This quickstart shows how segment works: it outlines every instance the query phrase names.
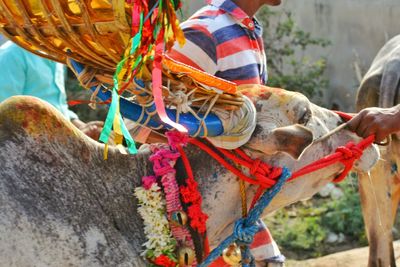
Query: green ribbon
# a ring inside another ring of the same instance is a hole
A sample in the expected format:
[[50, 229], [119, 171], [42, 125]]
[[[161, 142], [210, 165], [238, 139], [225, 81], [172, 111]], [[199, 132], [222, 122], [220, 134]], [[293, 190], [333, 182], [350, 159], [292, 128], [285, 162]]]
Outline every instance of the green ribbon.
[[134, 54], [139, 46], [142, 38], [142, 33], [144, 21], [144, 16], [143, 12], [141, 12], [140, 17], [139, 29], [137, 34], [132, 38], [132, 42], [131, 46], [130, 55]]
[[[141, 42], [144, 19], [143, 11], [140, 15], [140, 20], [139, 29], [136, 35], [132, 38], [131, 47], [129, 55], [121, 60], [117, 65], [116, 71], [113, 76], [113, 80], [114, 84], [112, 91], [112, 99], [107, 116], [102, 132], [101, 132], [99, 140], [107, 144], [112, 131], [115, 116], [117, 116], [120, 122], [121, 130], [126, 142], [129, 153], [136, 154], [137, 152], [136, 146], [134, 141], [126, 127], [121, 115], [118, 111], [117, 113], [120, 97], [118, 94], [118, 90], [119, 84], [118, 77], [127, 60], [129, 59], [131, 55], [135, 54], [139, 47]], [[135, 62], [133, 66], [132, 71], [138, 66], [143, 56], [139, 55]]]
[[108, 143], [111, 132], [113, 127], [113, 123], [115, 116], [118, 116], [119, 118], [122, 133], [125, 139], [126, 145], [127, 143], [128, 152], [131, 154], [136, 154], [137, 152], [136, 146], [134, 141], [126, 127], [125, 123], [124, 122], [120, 113], [116, 114], [117, 106], [118, 104], [119, 106], [119, 98], [120, 98], [117, 91], [115, 87], [114, 86], [112, 93], [112, 100], [102, 132], [101, 132], [99, 140], [106, 144]]

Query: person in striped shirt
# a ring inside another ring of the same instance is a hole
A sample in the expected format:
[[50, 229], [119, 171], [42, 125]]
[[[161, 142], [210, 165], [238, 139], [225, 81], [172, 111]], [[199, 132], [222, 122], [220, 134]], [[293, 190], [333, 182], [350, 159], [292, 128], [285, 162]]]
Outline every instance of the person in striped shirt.
[[169, 55], [175, 59], [216, 76], [240, 84], [265, 84], [268, 78], [267, 74], [266, 61], [262, 36], [262, 28], [260, 24], [254, 16], [257, 10], [264, 4], [275, 5], [280, 4], [280, 0], [256, 0], [252, 1], [246, 0], [208, 0], [208, 5], [199, 10], [186, 21], [180, 24], [185, 34], [186, 42], [184, 46], [175, 45]]
[[[185, 36], [186, 42], [184, 46], [175, 45], [169, 54], [172, 58], [218, 77], [240, 84], [266, 84], [268, 76], [262, 36], [262, 26], [253, 15], [264, 5], [279, 5], [282, 0], [208, 0], [207, 5], [199, 10], [186, 21], [181, 24]], [[284, 263], [285, 258], [281, 253], [265, 224], [260, 219], [258, 223], [259, 229], [250, 247], [253, 255], [258, 262], [264, 262], [268, 266], [274, 265], [279, 266]], [[221, 267], [226, 265], [221, 258], [211, 266]]]

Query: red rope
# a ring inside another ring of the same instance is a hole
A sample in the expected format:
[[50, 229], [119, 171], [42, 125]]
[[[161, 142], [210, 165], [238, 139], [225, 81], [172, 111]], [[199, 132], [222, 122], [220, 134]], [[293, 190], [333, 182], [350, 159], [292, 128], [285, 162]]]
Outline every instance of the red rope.
[[372, 135], [362, 140], [356, 146], [353, 142], [349, 142], [346, 146], [342, 146], [336, 149], [335, 153], [325, 157], [310, 164], [305, 166], [299, 170], [293, 173], [291, 178], [287, 181], [293, 180], [299, 177], [310, 173], [317, 170], [328, 166], [338, 162], [341, 162], [345, 167], [341, 174], [336, 178], [335, 177], [334, 182], [339, 182], [343, 180], [346, 176], [353, 166], [354, 162], [361, 157], [364, 150], [374, 142], [375, 137], [376, 136]]
[[248, 168], [250, 173], [253, 177], [248, 176], [228, 162], [211, 148], [205, 144], [201, 142], [196, 139], [190, 138], [188, 143], [195, 145], [207, 153], [211, 156], [227, 169], [233, 173], [241, 179], [251, 184], [260, 185], [253, 199], [251, 204], [250, 209], [254, 206], [259, 198], [265, 190], [273, 186], [282, 173], [282, 168], [278, 167], [272, 167], [267, 164], [259, 159], [253, 160], [240, 149], [235, 149], [236, 155], [228, 150], [215, 147], [217, 150], [227, 158], [240, 165]]
[[[279, 178], [282, 171], [282, 168], [273, 168], [258, 159], [257, 160], [253, 160], [246, 155], [246, 158], [240, 158], [235, 155], [231, 152], [225, 149], [217, 148], [223, 155], [237, 163], [250, 169], [250, 171], [254, 178], [250, 177], [246, 175], [240, 170], [235, 167], [227, 161], [207, 145], [201, 142], [196, 139], [191, 138], [188, 143], [195, 145], [210, 155], [222, 165], [230, 171], [239, 177], [243, 180], [251, 184], [263, 186], [261, 187], [265, 188], [269, 188], [275, 184], [275, 179]], [[239, 150], [243, 156], [244, 152]]]
[[[273, 186], [276, 182], [282, 172], [282, 168], [278, 167], [272, 167], [258, 159], [252, 159], [240, 149], [235, 149], [236, 155], [228, 150], [217, 148], [216, 149], [227, 158], [249, 169], [249, 171], [252, 177], [247, 176], [240, 170], [236, 168], [207, 145], [201, 142], [196, 139], [190, 138], [188, 143], [195, 145], [207, 153], [211, 156], [227, 169], [240, 178], [248, 183], [260, 186], [252, 202], [252, 207], [264, 190]], [[341, 182], [352, 168], [355, 161], [359, 159], [362, 155], [364, 150], [374, 142], [375, 136], [371, 135], [357, 144], [350, 142], [345, 146], [338, 147], [334, 153], [301, 168], [301, 169], [293, 173], [291, 178], [287, 181], [291, 181], [297, 178], [339, 162], [340, 162], [344, 165], [344, 169], [339, 176], [334, 179], [334, 182]]]
[[[251, 204], [250, 209], [252, 209], [257, 202], [259, 198], [265, 190], [273, 186], [279, 178], [282, 172], [282, 168], [278, 167], [272, 167], [258, 159], [251, 159], [242, 149], [234, 149], [235, 154], [228, 150], [214, 147], [225, 157], [249, 169], [249, 171], [252, 177], [247, 176], [240, 170], [235, 167], [222, 157], [209, 146], [193, 138], [189, 138], [188, 142], [200, 148], [211, 156], [227, 169], [243, 180], [255, 185], [259, 185]], [[340, 162], [344, 165], [344, 169], [339, 176], [332, 181], [339, 182], [344, 179], [353, 166], [354, 162], [362, 156], [364, 150], [374, 142], [376, 136], [372, 135], [356, 144], [350, 142], [345, 146], [338, 147], [334, 153], [303, 167], [299, 170], [293, 173], [291, 177], [288, 181], [291, 181], [297, 178], [331, 165]], [[181, 156], [183, 162], [188, 176], [187, 183], [192, 184], [197, 187], [197, 183], [195, 182], [191, 166], [187, 156], [181, 145], [176, 146]], [[201, 217], [196, 226], [204, 225], [208, 217], [202, 212], [200, 208], [194, 212], [195, 217]], [[204, 250], [206, 256], [210, 251], [207, 237], [204, 241]], [[201, 206], [201, 201], [194, 206]], [[179, 144], [177, 140], [171, 144]], [[205, 230], [200, 232], [205, 232]]]
[[333, 111], [334, 112], [342, 118], [343, 120], [348, 121], [353, 118], [353, 114], [352, 116], [351, 114], [340, 111], [335, 111], [337, 110]]

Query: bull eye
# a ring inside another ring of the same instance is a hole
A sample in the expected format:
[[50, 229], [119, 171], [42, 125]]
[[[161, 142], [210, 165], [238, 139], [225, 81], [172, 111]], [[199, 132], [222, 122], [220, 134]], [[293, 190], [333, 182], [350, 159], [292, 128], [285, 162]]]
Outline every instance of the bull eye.
[[297, 123], [300, 124], [304, 125], [307, 124], [307, 123], [311, 117], [312, 113], [310, 109], [306, 108], [304, 108], [302, 113], [300, 117], [299, 118]]

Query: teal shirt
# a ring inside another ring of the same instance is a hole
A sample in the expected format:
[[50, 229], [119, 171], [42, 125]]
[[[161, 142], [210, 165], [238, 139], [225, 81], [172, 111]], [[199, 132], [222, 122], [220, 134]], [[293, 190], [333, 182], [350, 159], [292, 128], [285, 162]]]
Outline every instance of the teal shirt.
[[37, 97], [50, 103], [62, 113], [66, 118], [73, 119], [78, 118], [76, 114], [68, 109], [65, 87], [65, 65], [49, 60], [42, 58], [21, 48], [12, 42], [8, 41], [0, 47], [0, 102], [14, 95], [29, 95]]

